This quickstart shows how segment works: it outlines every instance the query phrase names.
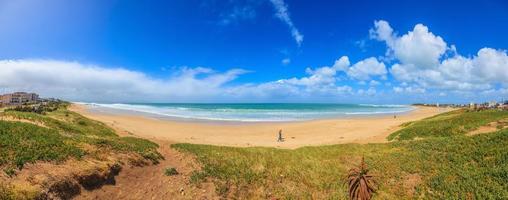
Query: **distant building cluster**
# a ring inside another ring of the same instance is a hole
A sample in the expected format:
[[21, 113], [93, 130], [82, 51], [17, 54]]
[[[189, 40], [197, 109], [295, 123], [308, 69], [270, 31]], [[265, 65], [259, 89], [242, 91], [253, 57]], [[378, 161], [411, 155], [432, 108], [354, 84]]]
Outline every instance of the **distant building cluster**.
[[0, 104], [7, 105], [18, 105], [36, 103], [40, 102], [41, 99], [40, 99], [38, 94], [34, 93], [18, 92], [13, 93], [0, 95]]
[[477, 110], [492, 109], [497, 109], [508, 110], [508, 100], [504, 101], [498, 102], [495, 101], [491, 101], [482, 103], [477, 103], [471, 102], [468, 107], [471, 109]]
[[34, 93], [22, 92], [13, 92], [15, 93], [4, 94], [0, 94], [0, 107], [17, 107], [27, 105], [34, 107], [47, 105], [51, 103], [58, 102], [62, 102], [61, 100], [54, 98], [40, 98], [38, 94]]
[[440, 103], [432, 104], [413, 104], [416, 105], [426, 106], [441, 107], [445, 107], [464, 108], [468, 108], [472, 110], [484, 110], [491, 109], [508, 110], [508, 100], [498, 102], [496, 101], [491, 101], [487, 102], [479, 103], [472, 102], [468, 104], [438, 104]]

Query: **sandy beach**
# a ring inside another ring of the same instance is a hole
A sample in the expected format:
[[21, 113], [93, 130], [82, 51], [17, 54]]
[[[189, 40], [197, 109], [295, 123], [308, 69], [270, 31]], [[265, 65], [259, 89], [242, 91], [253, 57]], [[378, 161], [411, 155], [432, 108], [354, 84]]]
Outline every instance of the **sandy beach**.
[[[134, 135], [150, 139], [164, 140], [176, 143], [190, 143], [245, 147], [252, 146], [260, 146], [284, 148], [296, 148], [304, 146], [349, 143], [378, 143], [387, 142], [386, 137], [391, 133], [397, 130], [402, 123], [418, 120], [451, 110], [450, 109], [430, 107], [418, 107], [414, 110], [404, 114], [400, 114], [395, 118], [391, 116], [376, 116], [334, 119], [318, 120], [299, 122], [227, 124], [191, 122], [185, 122], [131, 115], [91, 112], [86, 105], [73, 104], [69, 109], [85, 116], [105, 123], [118, 130], [127, 132]], [[282, 130], [285, 142], [277, 142], [278, 130]]]

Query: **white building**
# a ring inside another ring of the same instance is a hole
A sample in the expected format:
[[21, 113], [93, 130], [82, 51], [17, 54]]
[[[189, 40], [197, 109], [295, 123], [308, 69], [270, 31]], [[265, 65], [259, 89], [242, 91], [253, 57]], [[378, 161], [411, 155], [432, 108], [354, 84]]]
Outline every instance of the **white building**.
[[15, 93], [0, 95], [0, 103], [8, 105], [18, 105], [26, 103], [36, 103], [39, 99], [39, 98], [38, 94], [34, 93], [19, 92], [15, 92]]
[[496, 107], [497, 103], [496, 101], [492, 101], [488, 102], [488, 107], [492, 108], [495, 107]]

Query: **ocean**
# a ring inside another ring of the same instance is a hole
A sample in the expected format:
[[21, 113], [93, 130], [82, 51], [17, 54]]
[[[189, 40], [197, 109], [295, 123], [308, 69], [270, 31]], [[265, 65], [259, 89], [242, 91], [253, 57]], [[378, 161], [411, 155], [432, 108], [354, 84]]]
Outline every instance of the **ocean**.
[[164, 118], [170, 118], [188, 120], [225, 121], [242, 122], [276, 122], [301, 121], [318, 119], [337, 118], [352, 116], [389, 115], [406, 112], [415, 109], [409, 105], [384, 105], [362, 104], [325, 104], [291, 103], [241, 103], [237, 104], [221, 103], [215, 104], [207, 103], [203, 104], [199, 103], [114, 103], [110, 104], [100, 103], [79, 103], [88, 105], [93, 110], [101, 110], [126, 112], [156, 116]]

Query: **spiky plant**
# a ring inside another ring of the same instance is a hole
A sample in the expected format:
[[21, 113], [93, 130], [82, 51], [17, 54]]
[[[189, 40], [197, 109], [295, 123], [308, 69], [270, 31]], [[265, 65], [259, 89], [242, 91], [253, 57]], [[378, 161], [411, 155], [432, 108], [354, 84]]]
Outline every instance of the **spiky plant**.
[[375, 193], [375, 181], [373, 176], [369, 174], [369, 170], [362, 156], [361, 164], [357, 167], [355, 167], [349, 170], [348, 176], [349, 196], [351, 200], [368, 200], [372, 198], [373, 193]]

